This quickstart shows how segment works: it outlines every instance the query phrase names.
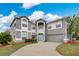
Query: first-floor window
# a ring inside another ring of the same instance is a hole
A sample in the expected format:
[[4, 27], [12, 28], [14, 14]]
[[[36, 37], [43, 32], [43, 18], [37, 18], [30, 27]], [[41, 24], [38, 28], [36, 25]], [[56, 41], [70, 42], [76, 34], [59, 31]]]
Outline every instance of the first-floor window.
[[27, 32], [26, 31], [22, 31], [22, 37], [27, 37]]
[[22, 31], [22, 40], [26, 40], [27, 38], [27, 32], [26, 31]]
[[31, 32], [28, 32], [28, 38], [31, 39], [32, 37], [32, 36]]
[[16, 31], [16, 38], [21, 38], [21, 32], [20, 31]]

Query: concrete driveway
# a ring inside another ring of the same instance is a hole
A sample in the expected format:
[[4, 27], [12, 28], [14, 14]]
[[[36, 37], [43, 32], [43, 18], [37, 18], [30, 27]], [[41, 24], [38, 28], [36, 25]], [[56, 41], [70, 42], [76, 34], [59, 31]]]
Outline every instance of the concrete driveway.
[[54, 42], [41, 42], [39, 43], [28, 45], [27, 45], [13, 53], [11, 56], [62, 56], [56, 51], [56, 47], [60, 44], [62, 43]]

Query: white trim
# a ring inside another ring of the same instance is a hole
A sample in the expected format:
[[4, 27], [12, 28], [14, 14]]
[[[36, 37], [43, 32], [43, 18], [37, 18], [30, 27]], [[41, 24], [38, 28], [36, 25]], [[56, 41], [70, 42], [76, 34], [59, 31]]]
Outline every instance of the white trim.
[[49, 30], [53, 30], [62, 29], [64, 28], [58, 28], [56, 29], [47, 29], [47, 31]]
[[29, 21], [27, 19], [27, 40], [28, 38], [28, 23]]
[[20, 29], [15, 29], [15, 31], [23, 31]]
[[21, 40], [22, 38], [22, 19], [21, 21]]
[[39, 34], [38, 29], [39, 31], [38, 27], [38, 23], [42, 22], [43, 24], [44, 22], [44, 33], [43, 31], [44, 37], [44, 42], [45, 40], [45, 22], [40, 20], [41, 21], [38, 21], [36, 25], [37, 25], [37, 42], [38, 40], [38, 32]]

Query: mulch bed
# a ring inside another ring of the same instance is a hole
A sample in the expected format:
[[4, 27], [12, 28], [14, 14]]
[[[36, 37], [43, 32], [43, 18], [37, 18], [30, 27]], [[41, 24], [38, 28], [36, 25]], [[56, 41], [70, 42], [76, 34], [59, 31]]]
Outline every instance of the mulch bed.
[[74, 41], [74, 40], [70, 41], [69, 41], [64, 44], [79, 44], [79, 42]]
[[8, 45], [10, 44], [6, 45], [0, 46], [2, 48], [8, 48], [12, 46], [13, 45]]
[[7, 46], [3, 46], [3, 48], [8, 48], [12, 46], [13, 45], [5, 45]]

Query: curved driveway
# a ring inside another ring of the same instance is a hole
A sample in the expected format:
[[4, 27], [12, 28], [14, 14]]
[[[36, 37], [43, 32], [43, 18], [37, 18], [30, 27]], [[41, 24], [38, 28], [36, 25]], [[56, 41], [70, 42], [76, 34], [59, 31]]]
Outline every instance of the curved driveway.
[[60, 44], [62, 43], [54, 42], [41, 42], [39, 43], [28, 45], [27, 45], [13, 53], [11, 56], [62, 56], [56, 51], [56, 47]]

